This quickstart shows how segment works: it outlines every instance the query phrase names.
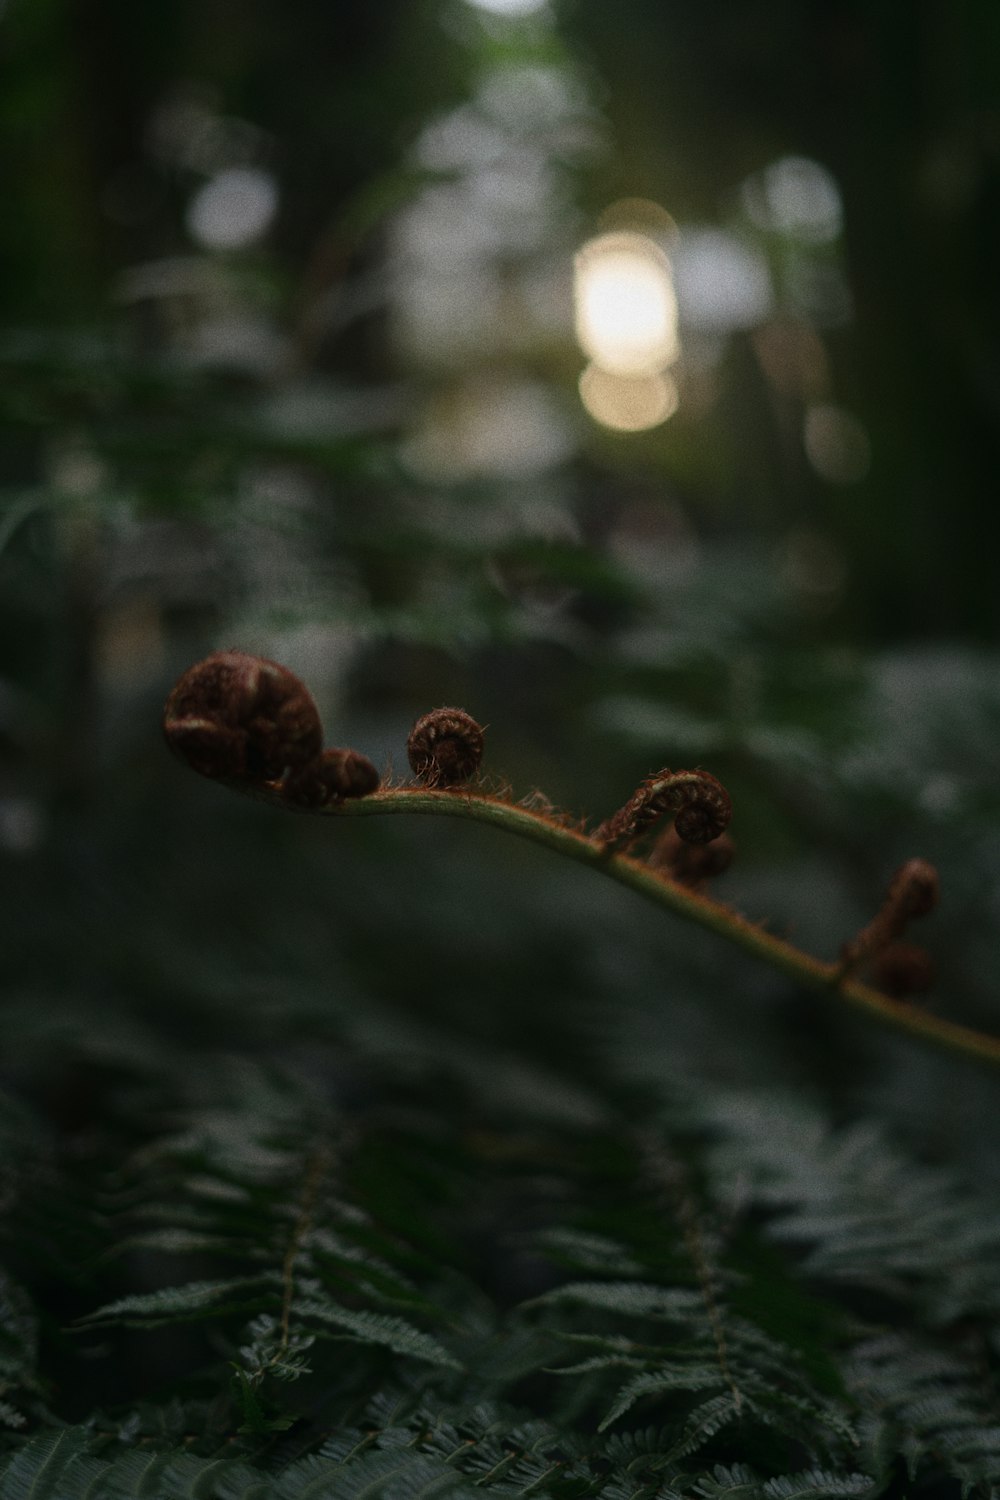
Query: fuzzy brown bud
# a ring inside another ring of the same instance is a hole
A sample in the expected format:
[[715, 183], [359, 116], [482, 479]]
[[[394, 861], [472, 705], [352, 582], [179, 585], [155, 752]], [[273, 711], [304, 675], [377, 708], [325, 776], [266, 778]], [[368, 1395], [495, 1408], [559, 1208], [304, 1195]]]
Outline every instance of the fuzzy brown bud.
[[921, 858], [912, 858], [904, 863], [893, 877], [889, 887], [888, 900], [898, 911], [902, 921], [927, 915], [938, 904], [940, 893], [940, 884], [938, 872], [930, 862]]
[[665, 768], [643, 781], [628, 802], [597, 829], [594, 837], [612, 850], [626, 848], [665, 813], [675, 813], [674, 826], [680, 839], [691, 844], [706, 844], [718, 838], [727, 828], [732, 816], [732, 804], [725, 787], [711, 774], [701, 770], [675, 771]]
[[418, 780], [429, 788], [447, 788], [463, 783], [475, 775], [482, 761], [484, 746], [484, 730], [469, 714], [460, 708], [442, 707], [428, 712], [416, 721], [408, 738], [407, 751], [410, 766]]
[[322, 746], [322, 729], [317, 707], [305, 686], [289, 669], [267, 659], [234, 650], [214, 653], [185, 671], [166, 700], [163, 722], [164, 735], [170, 748], [198, 773], [211, 777], [275, 781], [289, 768], [299, 769], [317, 756]]
[[380, 783], [380, 776], [372, 762], [359, 752], [349, 749], [332, 748], [324, 751], [303, 767], [286, 775], [282, 788], [284, 799], [296, 806], [314, 808], [335, 805], [346, 799], [364, 797], [375, 791]]
[[901, 936], [910, 920], [927, 915], [937, 904], [940, 892], [939, 876], [935, 867], [924, 859], [914, 858], [905, 862], [891, 878], [884, 903], [872, 921], [842, 948], [838, 974], [843, 977], [856, 970]]

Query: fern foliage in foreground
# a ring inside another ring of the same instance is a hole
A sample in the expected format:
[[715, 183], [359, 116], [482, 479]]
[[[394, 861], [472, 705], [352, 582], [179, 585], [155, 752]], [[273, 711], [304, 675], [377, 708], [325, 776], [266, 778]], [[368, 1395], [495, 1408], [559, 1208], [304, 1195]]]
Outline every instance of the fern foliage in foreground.
[[[57, 1244], [45, 1198], [83, 1206], [75, 1269], [11, 1245], [0, 1349], [1, 1398], [16, 1423], [0, 1461], [0, 1497], [199, 1497], [204, 1500], [530, 1496], [561, 1500], [856, 1500], [889, 1492], [990, 1494], [1000, 1482], [1000, 1411], [993, 1382], [1000, 1341], [996, 1284], [997, 1214], [945, 1174], [909, 1163], [874, 1130], [833, 1131], [818, 1113], [776, 1096], [666, 1087], [638, 1102], [612, 1080], [606, 1094], [524, 1062], [423, 1036], [436, 1070], [404, 1050], [369, 1045], [362, 1030], [304, 1064], [214, 1057], [147, 1076], [128, 1101], [143, 1131], [49, 1154], [46, 1171], [10, 1175], [38, 1245]], [[43, 1302], [57, 1277], [75, 1278], [76, 1316], [55, 1327]]]

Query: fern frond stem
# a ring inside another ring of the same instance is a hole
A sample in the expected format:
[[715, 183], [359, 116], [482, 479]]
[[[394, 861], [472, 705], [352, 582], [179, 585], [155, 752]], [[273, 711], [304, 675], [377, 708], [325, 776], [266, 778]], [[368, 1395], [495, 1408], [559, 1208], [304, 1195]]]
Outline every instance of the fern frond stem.
[[280, 1341], [275, 1361], [286, 1355], [290, 1342], [291, 1318], [295, 1286], [295, 1265], [304, 1240], [311, 1227], [321, 1183], [329, 1167], [329, 1150], [323, 1145], [312, 1154], [307, 1166], [299, 1209], [282, 1262], [282, 1305], [280, 1323]]
[[501, 1478], [523, 1458], [523, 1452], [516, 1450], [510, 1450], [496, 1464], [477, 1479], [476, 1483], [480, 1486], [491, 1485], [495, 1479]]
[[720, 1371], [732, 1395], [736, 1411], [740, 1412], [743, 1405], [743, 1396], [735, 1380], [729, 1358], [729, 1347], [711, 1265], [706, 1250], [697, 1206], [683, 1165], [653, 1132], [638, 1132], [637, 1145], [654, 1190], [665, 1193], [675, 1212], [686, 1248], [696, 1274], [713, 1339]]
[[897, 1001], [858, 981], [841, 977], [838, 964], [819, 960], [710, 897], [684, 887], [634, 857], [613, 853], [583, 830], [538, 810], [465, 788], [448, 792], [404, 787], [387, 789], [315, 811], [336, 817], [419, 814], [462, 818], [490, 825], [542, 845], [556, 853], [597, 870], [671, 912], [713, 932], [800, 983], [859, 1010], [879, 1022], [931, 1044], [1000, 1068], [1000, 1038]]

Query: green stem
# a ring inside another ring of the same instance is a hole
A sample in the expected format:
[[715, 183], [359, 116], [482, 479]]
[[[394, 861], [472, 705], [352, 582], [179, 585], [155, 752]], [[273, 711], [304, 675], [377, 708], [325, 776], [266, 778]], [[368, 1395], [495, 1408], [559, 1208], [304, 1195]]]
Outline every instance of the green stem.
[[885, 1024], [928, 1042], [993, 1065], [1000, 1065], [1000, 1039], [893, 999], [854, 979], [842, 979], [838, 964], [825, 963], [777, 937], [720, 902], [689, 890], [629, 855], [612, 853], [594, 838], [543, 813], [489, 795], [466, 790], [432, 791], [421, 788], [389, 789], [319, 810], [335, 817], [404, 814], [425, 814], [463, 818], [488, 824], [540, 844], [557, 853], [598, 870], [664, 908], [714, 932], [806, 986], [843, 1001]]

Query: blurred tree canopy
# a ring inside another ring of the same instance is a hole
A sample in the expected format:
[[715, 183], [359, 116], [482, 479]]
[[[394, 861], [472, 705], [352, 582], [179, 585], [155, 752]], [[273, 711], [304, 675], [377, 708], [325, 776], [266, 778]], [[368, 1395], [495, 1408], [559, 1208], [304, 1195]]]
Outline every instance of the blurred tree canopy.
[[867, 482], [830, 519], [848, 543], [871, 626], [880, 634], [968, 632], [989, 639], [997, 627], [990, 564], [975, 540], [991, 533], [997, 452], [997, 287], [991, 271], [1000, 234], [1000, 145], [997, 110], [1000, 97], [1000, 21], [991, 5], [749, 4], [690, 8], [640, 4], [627, 27], [603, 7], [581, 4], [574, 11], [593, 57], [599, 57], [612, 90], [611, 114], [638, 146], [634, 159], [647, 191], [669, 182], [680, 214], [711, 217], [740, 178], [785, 151], [814, 157], [834, 172], [844, 203], [844, 251], [853, 309], [850, 326], [831, 339], [837, 387], [863, 416], [872, 438], [873, 464]]
[[[789, 397], [760, 371], [760, 354], [733, 346], [725, 396], [693, 428], [728, 459], [704, 472], [668, 426], [643, 457], [712, 517], [722, 508], [726, 526], [818, 520], [845, 550], [850, 563], [846, 623], [885, 637], [932, 632], [988, 637], [996, 624], [990, 553], [996, 430], [997, 20], [993, 6], [728, 4], [693, 9], [639, 3], [627, 19], [583, 0], [542, 21], [537, 12], [504, 19], [452, 5], [305, 7], [291, 29], [270, 5], [218, 6], [11, 5], [5, 18], [7, 79], [2, 106], [11, 204], [2, 244], [4, 296], [13, 325], [109, 327], [117, 277], [157, 257], [191, 253], [182, 213], [200, 178], [242, 160], [266, 165], [280, 185], [280, 206], [259, 271], [289, 327], [310, 318], [310, 305], [378, 252], [381, 234], [422, 173], [407, 152], [426, 120], [461, 103], [492, 63], [545, 59], [575, 74], [601, 121], [602, 143], [574, 173], [571, 192], [587, 214], [618, 197], [643, 196], [665, 204], [681, 224], [731, 221], [741, 183], [783, 156], [814, 158], [833, 174], [843, 205], [842, 266], [850, 305], [821, 330], [834, 393], [865, 425], [873, 459], [865, 478], [846, 488], [823, 484], [783, 435]], [[393, 361], [376, 329], [342, 331], [309, 350], [327, 368], [391, 375]], [[782, 312], [800, 317], [788, 245], [768, 244]]]

